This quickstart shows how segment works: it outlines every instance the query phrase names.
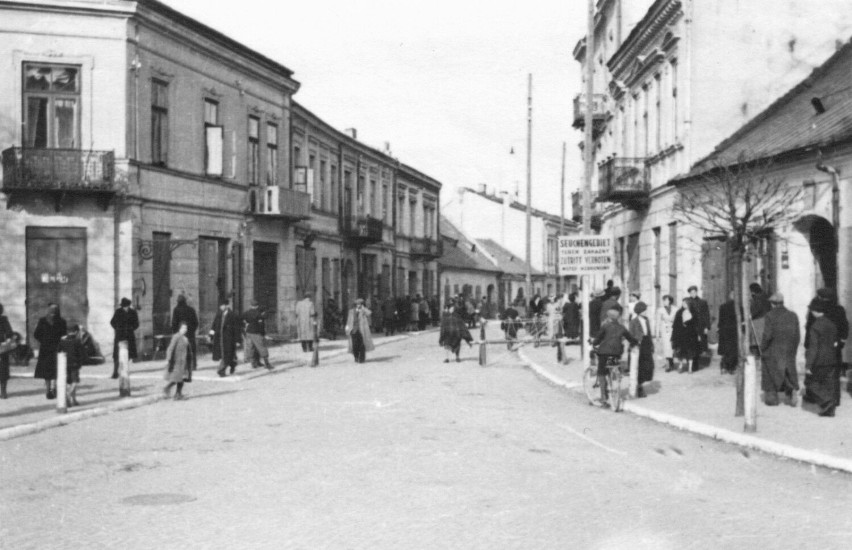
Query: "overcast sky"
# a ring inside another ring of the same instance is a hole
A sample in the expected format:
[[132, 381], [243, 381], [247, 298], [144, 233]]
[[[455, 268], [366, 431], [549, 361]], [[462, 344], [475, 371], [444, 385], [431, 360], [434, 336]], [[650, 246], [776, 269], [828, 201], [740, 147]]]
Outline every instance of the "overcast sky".
[[389, 141], [395, 157], [443, 182], [442, 203], [453, 199], [455, 188], [485, 183], [494, 188], [520, 189], [522, 202], [525, 198], [527, 75], [533, 74], [533, 141], [532, 160], [533, 206], [558, 214], [562, 143], [567, 141], [566, 216], [570, 215], [570, 191], [577, 189], [583, 172], [578, 147], [583, 133], [571, 127], [572, 99], [580, 88], [580, 68], [571, 54], [585, 27], [585, 0], [453, 0], [410, 1], [406, 0], [317, 0], [294, 2], [266, 0], [215, 2], [208, 0], [164, 0], [167, 4], [289, 67], [302, 86], [295, 99], [338, 129], [357, 127], [359, 140], [379, 148]]

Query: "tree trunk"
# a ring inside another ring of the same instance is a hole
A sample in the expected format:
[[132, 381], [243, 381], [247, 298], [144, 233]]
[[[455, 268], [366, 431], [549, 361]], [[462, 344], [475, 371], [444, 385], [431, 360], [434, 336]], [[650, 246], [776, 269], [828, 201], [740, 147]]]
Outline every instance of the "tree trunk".
[[735, 251], [733, 257], [736, 276], [739, 283], [735, 301], [735, 312], [739, 339], [738, 339], [740, 354], [735, 376], [736, 396], [735, 418], [744, 416], [744, 363], [749, 351], [749, 330], [748, 323], [744, 321], [747, 306], [748, 286], [746, 271], [743, 264], [744, 258], [742, 251]]

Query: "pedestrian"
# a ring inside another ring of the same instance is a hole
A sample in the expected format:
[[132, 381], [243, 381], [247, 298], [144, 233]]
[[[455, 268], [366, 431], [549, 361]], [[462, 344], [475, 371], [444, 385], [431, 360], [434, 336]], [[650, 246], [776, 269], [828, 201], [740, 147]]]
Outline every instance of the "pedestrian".
[[765, 322], [764, 316], [771, 310], [771, 306], [766, 295], [759, 284], [752, 282], [749, 286], [751, 296], [749, 309], [752, 327], [750, 346], [755, 356], [760, 357], [760, 349], [758, 345], [761, 341]]
[[448, 363], [450, 359], [450, 354], [454, 354], [457, 363], [461, 361], [459, 357], [461, 342], [466, 341], [471, 348], [472, 346], [472, 337], [459, 311], [449, 305], [445, 310], [440, 329], [439, 339], [439, 343], [446, 351], [446, 355], [444, 363]]
[[619, 286], [614, 286], [609, 289], [609, 296], [604, 301], [601, 306], [600, 315], [600, 324], [603, 324], [605, 320], [609, 317], [609, 311], [615, 309], [619, 314], [619, 319], [623, 313], [623, 309], [619, 302], [622, 292]]
[[120, 307], [115, 311], [110, 323], [114, 331], [113, 361], [114, 367], [112, 378], [116, 380], [119, 376], [119, 342], [126, 342], [128, 351], [128, 359], [132, 360], [136, 359], [137, 355], [135, 332], [139, 327], [139, 319], [136, 310], [132, 307], [132, 303], [130, 299], [123, 297], [120, 302]]
[[835, 376], [837, 358], [836, 351], [838, 337], [836, 326], [824, 315], [828, 305], [824, 300], [815, 299], [809, 304], [809, 309], [814, 318], [808, 333], [809, 346], [806, 352], [806, 372], [804, 401], [816, 404], [819, 408], [819, 416], [833, 417], [837, 406], [836, 395], [837, 380]]
[[562, 307], [562, 319], [563, 333], [566, 338], [570, 340], [576, 340], [580, 338], [581, 326], [581, 310], [580, 306], [576, 301], [577, 297], [577, 293], [569, 293], [568, 300]]
[[[556, 327], [560, 322], [561, 312], [559, 309], [556, 298], [549, 298], [545, 306], [546, 316], [547, 316], [546, 335], [552, 339], [556, 337]], [[560, 295], [559, 299], [561, 299]]]
[[465, 309], [467, 324], [468, 328], [476, 328], [476, 316], [477, 314], [475, 302], [471, 298], [467, 298], [465, 302]]
[[68, 326], [67, 334], [59, 341], [58, 352], [65, 353], [66, 359], [66, 375], [67, 395], [66, 406], [80, 406], [76, 396], [78, 385], [80, 381], [80, 371], [85, 361], [85, 351], [82, 343], [79, 337], [79, 327], [76, 323]]
[[783, 294], [775, 292], [769, 299], [772, 308], [765, 316], [765, 325], [761, 342], [762, 368], [761, 382], [765, 404], [769, 406], [778, 406], [778, 392], [786, 393], [788, 405], [796, 406], [796, 393], [799, 389], [798, 376], [796, 365], [796, 357], [800, 338], [799, 319], [795, 313], [785, 308]]
[[383, 328], [386, 336], [392, 336], [396, 327], [397, 319], [396, 301], [392, 297], [388, 296], [382, 303], [381, 307]]
[[[846, 313], [845, 308], [837, 303], [837, 295], [835, 290], [831, 288], [822, 288], [817, 291], [816, 298], [824, 302], [826, 306], [824, 316], [835, 325], [837, 332], [837, 342], [836, 346], [837, 362], [837, 368], [835, 374], [837, 380], [836, 389], [836, 406], [840, 406], [840, 379], [843, 369], [842, 351], [844, 347], [849, 334], [849, 325]], [[805, 348], [808, 348], [808, 330], [814, 319], [809, 313], [806, 320], [806, 325]], [[852, 394], [852, 380], [847, 384], [847, 389]]]
[[501, 331], [502, 329], [507, 343], [507, 347], [511, 352], [513, 343], [517, 338], [518, 324], [517, 320], [519, 316], [519, 312], [515, 308], [510, 306], [500, 315], [501, 323]]
[[645, 383], [653, 380], [654, 366], [654, 355], [653, 332], [649, 321], [645, 313], [647, 309], [647, 305], [641, 301], [637, 301], [633, 307], [633, 318], [630, 322], [629, 329], [633, 337], [639, 342], [638, 375], [637, 396], [641, 398], [647, 396], [642, 386]]
[[182, 293], [177, 296], [177, 303], [172, 314], [171, 330], [172, 334], [176, 334], [179, 330], [180, 324], [185, 323], [187, 327], [186, 336], [192, 352], [192, 363], [189, 370], [188, 381], [191, 381], [192, 371], [197, 370], [197, 343], [196, 336], [199, 326], [198, 316], [195, 309], [188, 304], [186, 295]]
[[697, 286], [693, 285], [688, 288], [689, 300], [692, 311], [694, 315], [696, 331], [700, 339], [699, 348], [696, 361], [699, 359], [701, 354], [709, 350], [708, 343], [708, 337], [711, 324], [711, 320], [708, 302], [699, 296]]
[[411, 302], [409, 308], [409, 331], [417, 331], [419, 327], [420, 321], [420, 306], [419, 308], [420, 295], [418, 294]]
[[673, 305], [673, 297], [665, 294], [662, 298], [662, 306], [658, 309], [655, 321], [655, 334], [659, 351], [666, 363], [664, 368], [665, 372], [669, 372], [674, 369], [674, 353], [672, 343], [672, 334], [676, 311]]
[[486, 320], [493, 318], [492, 306], [487, 297], [483, 296], [481, 299], [481, 302], [479, 306], [479, 317]]
[[628, 313], [628, 322], [632, 320], [635, 315], [634, 307], [641, 299], [641, 293], [638, 291], [634, 291], [629, 293], [628, 300], [628, 305], [627, 309]]
[[335, 340], [340, 324], [340, 313], [335, 300], [333, 297], [329, 297], [324, 307], [323, 323], [326, 337], [332, 340]]
[[265, 327], [265, 313], [260, 309], [258, 300], [254, 299], [251, 302], [251, 307], [243, 315], [243, 319], [245, 334], [245, 351], [246, 361], [250, 361], [253, 369], [260, 367], [260, 359], [268, 371], [273, 369], [269, 361], [269, 353], [265, 341], [266, 330]]
[[366, 358], [366, 352], [374, 349], [370, 328], [370, 323], [371, 311], [364, 306], [364, 300], [361, 298], [357, 298], [348, 313], [346, 326], [345, 330], [349, 338], [349, 342], [348, 351], [353, 353], [356, 363], [364, 363]]
[[236, 352], [237, 344], [241, 337], [241, 327], [238, 315], [231, 310], [230, 302], [226, 299], [221, 301], [220, 308], [215, 317], [209, 335], [213, 344], [213, 350], [212, 357], [214, 361], [219, 361], [219, 367], [216, 373], [221, 377], [226, 377], [226, 369], [230, 368], [230, 374], [234, 374], [237, 363], [237, 356]]
[[609, 396], [607, 379], [609, 359], [620, 359], [623, 353], [623, 340], [627, 340], [630, 345], [638, 345], [638, 341], [634, 337], [619, 321], [622, 312], [621, 308], [612, 307], [606, 311], [606, 317], [597, 334], [591, 343], [596, 350], [598, 359], [597, 376], [597, 381], [600, 388], [602, 405], [608, 406]]
[[696, 358], [700, 353], [700, 338], [697, 331], [696, 325], [695, 314], [691, 309], [690, 302], [687, 298], [683, 298], [681, 306], [676, 312], [673, 324], [671, 340], [674, 354], [678, 361], [678, 372], [682, 373], [685, 371], [692, 373]]
[[183, 392], [184, 383], [188, 381], [193, 361], [193, 353], [187, 336], [188, 332], [188, 326], [186, 322], [181, 322], [176, 333], [172, 337], [166, 352], [166, 371], [164, 375], [164, 379], [167, 383], [163, 390], [164, 397], [167, 398], [171, 397], [171, 388], [176, 385], [176, 392], [173, 400], [181, 400], [185, 399]]
[[718, 347], [717, 351], [721, 357], [720, 368], [723, 373], [733, 374], [736, 370], [739, 363], [740, 350], [739, 349], [739, 329], [737, 321], [735, 299], [735, 291], [729, 291], [728, 300], [719, 307], [718, 326]]
[[431, 319], [431, 312], [429, 308], [428, 300], [425, 297], [420, 300], [419, 305], [419, 330], [422, 331], [426, 329]]
[[14, 334], [8, 319], [3, 313], [4, 309], [2, 304], [0, 304], [0, 399], [7, 399], [7, 384], [10, 377], [10, 356], [16, 346]]
[[605, 300], [605, 291], [597, 289], [591, 292], [592, 297], [589, 302], [589, 335], [596, 334], [600, 328], [602, 317], [602, 307]]
[[39, 350], [34, 377], [45, 380], [46, 398], [51, 399], [56, 398], [55, 387], [57, 368], [57, 354], [60, 340], [66, 335], [67, 329], [66, 321], [61, 316], [58, 305], [49, 303], [46, 316], [39, 319], [33, 335], [35, 340], [39, 343]]
[[297, 325], [297, 336], [301, 343], [302, 352], [313, 352], [314, 334], [314, 330], [316, 323], [317, 314], [312, 301], [312, 297], [310, 292], [306, 292], [302, 300], [297, 303], [295, 310]]
[[544, 304], [540, 295], [537, 291], [532, 298], [529, 303], [529, 314], [530, 318], [539, 316], [544, 313]]

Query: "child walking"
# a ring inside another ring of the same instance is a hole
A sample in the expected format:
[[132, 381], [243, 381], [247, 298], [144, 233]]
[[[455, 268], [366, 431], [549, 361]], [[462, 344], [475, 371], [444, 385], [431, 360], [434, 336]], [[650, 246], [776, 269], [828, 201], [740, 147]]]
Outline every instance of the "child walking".
[[167, 398], [171, 397], [171, 388], [176, 385], [176, 392], [173, 400], [182, 400], [187, 398], [182, 393], [184, 382], [188, 379], [193, 357], [189, 341], [186, 336], [188, 328], [186, 323], [181, 322], [179, 327], [178, 332], [174, 334], [171, 340], [166, 353], [167, 365], [164, 377], [167, 383], [163, 390], [164, 396]]
[[62, 337], [59, 343], [58, 352], [66, 354], [67, 380], [67, 406], [80, 406], [76, 397], [76, 393], [80, 378], [80, 370], [85, 360], [85, 351], [82, 343], [79, 337], [79, 325], [73, 324], [68, 327], [66, 335]]

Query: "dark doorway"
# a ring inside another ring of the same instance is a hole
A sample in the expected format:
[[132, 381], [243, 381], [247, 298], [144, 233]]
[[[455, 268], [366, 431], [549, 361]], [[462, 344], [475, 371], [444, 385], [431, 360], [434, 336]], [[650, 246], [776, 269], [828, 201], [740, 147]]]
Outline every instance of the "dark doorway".
[[[726, 301], [729, 290], [734, 288], [736, 281], [728, 281], [729, 261], [728, 246], [726, 241], [710, 241], [703, 244], [702, 249], [702, 269], [701, 296], [708, 302], [711, 318], [711, 327], [716, 327], [719, 307]], [[717, 343], [718, 337], [717, 331], [711, 329], [707, 339], [713, 344]]]
[[273, 334], [278, 332], [277, 322], [278, 314], [277, 278], [278, 274], [277, 269], [278, 245], [274, 243], [259, 242], [255, 241], [253, 245], [253, 283], [254, 291], [253, 298], [258, 301], [260, 308], [266, 312], [266, 328], [268, 332]]
[[170, 319], [171, 299], [170, 274], [171, 255], [170, 246], [171, 233], [154, 232], [153, 237], [153, 256], [152, 260], [153, 280], [153, 306], [152, 313], [154, 334], [163, 335], [171, 333]]
[[227, 240], [199, 237], [199, 320], [200, 326], [205, 333], [209, 329], [218, 309], [220, 301], [228, 298], [229, 290], [227, 272]]
[[77, 323], [85, 326], [87, 322], [88, 305], [87, 294], [87, 244], [85, 228], [51, 227], [26, 227], [26, 291], [28, 343], [37, 350], [39, 344], [31, 337], [39, 318], [45, 315], [48, 303], [59, 304], [61, 316], [70, 324]]
[[807, 235], [811, 251], [822, 280], [822, 286], [837, 289], [837, 258], [838, 244], [835, 229], [825, 218], [815, 217]]

